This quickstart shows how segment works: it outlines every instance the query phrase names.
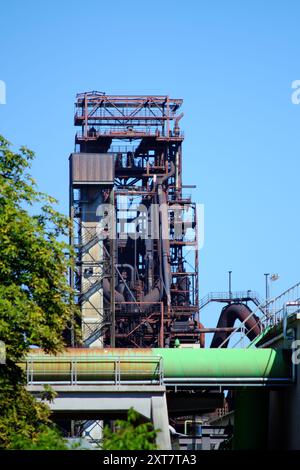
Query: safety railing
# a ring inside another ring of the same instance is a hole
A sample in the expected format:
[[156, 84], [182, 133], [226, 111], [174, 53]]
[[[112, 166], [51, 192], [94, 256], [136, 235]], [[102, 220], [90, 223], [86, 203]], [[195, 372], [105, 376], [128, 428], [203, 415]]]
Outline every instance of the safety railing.
[[131, 152], [134, 153], [137, 148], [137, 146], [112, 145], [109, 149], [109, 152], [114, 153], [118, 153], [127, 154], [127, 152]]
[[181, 193], [180, 198], [179, 195], [179, 191], [173, 191], [170, 198], [170, 202], [173, 202], [174, 200], [174, 204], [176, 207], [176, 203], [183, 203], [190, 207], [191, 201], [191, 197], [192, 197], [191, 193]]
[[[279, 295], [269, 300], [262, 303], [244, 319], [222, 344], [219, 345], [219, 348], [223, 347], [225, 343], [229, 344], [230, 339], [241, 329], [252, 316], [259, 316], [259, 320], [262, 326], [262, 329], [265, 330], [270, 327], [276, 326], [284, 320], [285, 307], [287, 303], [293, 303], [295, 304], [294, 308], [289, 310], [289, 315], [299, 311], [299, 305], [296, 304], [300, 301], [299, 292], [300, 294], [300, 282], [299, 282]], [[245, 332], [232, 347], [238, 346], [245, 338], [246, 330]], [[249, 335], [249, 330], [246, 331]]]
[[[185, 133], [181, 132], [175, 134], [170, 130], [168, 135], [167, 132], [163, 132], [157, 129], [146, 128], [142, 127], [134, 128], [130, 126], [125, 127], [114, 127], [102, 129], [92, 130], [88, 130], [87, 133], [81, 132], [81, 131], [76, 133], [76, 140], [96, 139], [103, 136], [129, 136], [152, 137], [163, 138], [170, 137], [183, 138]], [[156, 124], [152, 124], [153, 126]]]
[[164, 377], [163, 360], [161, 356], [145, 356], [141, 355], [129, 356], [121, 356], [113, 357], [108, 355], [104, 357], [99, 357], [71, 356], [70, 358], [58, 356], [54, 357], [40, 356], [27, 359], [24, 366], [28, 385], [52, 384], [69, 385], [73, 386], [85, 384], [110, 385], [114, 385], [118, 386], [125, 385], [163, 385], [164, 381]]
[[[263, 320], [264, 326], [272, 326], [283, 320], [284, 308], [287, 303], [293, 302], [297, 303], [300, 299], [300, 282], [299, 282], [288, 289], [282, 293], [278, 296], [268, 301], [265, 308], [266, 312], [266, 316]], [[294, 311], [299, 309], [299, 307], [295, 305]], [[292, 309], [289, 314], [293, 313]]]
[[242, 301], [251, 300], [258, 306], [262, 304], [262, 303], [257, 292], [249, 290], [247, 291], [239, 291], [228, 293], [230, 292], [212, 292], [208, 294], [200, 300], [199, 308], [202, 309], [211, 302], [216, 302], [221, 301], [219, 302], [236, 301]]

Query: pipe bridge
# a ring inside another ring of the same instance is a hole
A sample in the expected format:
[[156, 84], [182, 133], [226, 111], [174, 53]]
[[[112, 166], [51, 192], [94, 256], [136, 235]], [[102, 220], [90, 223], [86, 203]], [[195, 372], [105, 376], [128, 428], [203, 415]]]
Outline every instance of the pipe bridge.
[[[70, 348], [56, 356], [46, 355], [40, 350], [34, 348], [25, 361], [20, 364], [27, 376], [28, 390], [39, 399], [46, 384], [51, 384], [57, 395], [50, 404], [54, 419], [113, 419], [125, 415], [129, 408], [133, 407], [146, 420], [151, 420], [155, 429], [159, 430], [156, 437], [156, 442], [159, 449], [171, 449], [168, 414], [173, 412], [178, 415], [188, 408], [193, 413], [221, 407], [223, 400], [222, 388], [253, 386], [258, 387], [267, 386], [271, 387], [286, 386], [292, 383], [293, 377], [291, 362], [287, 351], [268, 349], [144, 349], [122, 349]], [[186, 394], [182, 405], [181, 394], [169, 392], [186, 389]]]
[[169, 387], [183, 386], [192, 387], [207, 386], [218, 387], [222, 386], [227, 387], [251, 385], [284, 385], [292, 382], [292, 365], [289, 352], [284, 350], [264, 349], [178, 349], [165, 348], [157, 349], [105, 348], [101, 349], [93, 348], [68, 348], [63, 353], [56, 356], [47, 355], [38, 349], [33, 349], [24, 362], [20, 364], [27, 376], [27, 380], [29, 385], [47, 383], [51, 384], [78, 385], [100, 384], [107, 385], [157, 385]]

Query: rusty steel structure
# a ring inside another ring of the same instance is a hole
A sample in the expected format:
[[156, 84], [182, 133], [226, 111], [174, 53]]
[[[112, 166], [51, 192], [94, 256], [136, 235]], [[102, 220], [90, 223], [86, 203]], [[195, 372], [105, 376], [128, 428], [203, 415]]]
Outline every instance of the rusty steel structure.
[[173, 347], [176, 339], [183, 343], [199, 343], [203, 348], [204, 338], [198, 318], [199, 305], [198, 292], [198, 250], [196, 205], [185, 191], [193, 187], [182, 185], [182, 145], [184, 136], [180, 128], [182, 100], [163, 96], [118, 96], [97, 92], [87, 92], [76, 95], [74, 124], [79, 128], [75, 138], [75, 151], [70, 156], [70, 213], [74, 228], [71, 241], [76, 253], [76, 268], [71, 273], [71, 284], [77, 291], [82, 317], [83, 344], [88, 347]]

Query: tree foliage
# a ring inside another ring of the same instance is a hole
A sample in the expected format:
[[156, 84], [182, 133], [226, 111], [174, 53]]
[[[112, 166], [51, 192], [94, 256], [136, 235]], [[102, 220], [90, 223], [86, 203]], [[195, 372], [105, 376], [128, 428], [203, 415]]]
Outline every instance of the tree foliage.
[[158, 430], [154, 430], [152, 423], [149, 422], [140, 424], [140, 416], [132, 407], [128, 412], [128, 420], [116, 420], [116, 428], [113, 432], [107, 425], [104, 429], [103, 442], [102, 450], [153, 450], [157, 449], [155, 440]]
[[39, 431], [40, 425], [46, 425], [50, 424], [49, 416], [50, 412], [49, 408], [42, 402], [37, 402], [31, 394], [26, 391], [20, 372], [14, 364], [1, 365], [0, 374], [0, 385], [1, 389], [0, 398], [0, 448], [10, 448], [13, 439], [17, 436], [24, 439], [34, 439]]
[[56, 428], [43, 425], [41, 425], [37, 433], [29, 438], [22, 435], [18, 433], [13, 434], [10, 445], [10, 448], [16, 450], [68, 450], [69, 448], [66, 439], [64, 439]]
[[[13, 435], [38, 442], [38, 436], [43, 426], [49, 425], [49, 411], [45, 404], [36, 402], [25, 389], [23, 375], [17, 364], [28, 351], [31, 345], [36, 345], [51, 353], [56, 353], [64, 347], [63, 333], [72, 323], [77, 312], [73, 299], [73, 293], [68, 284], [67, 273], [71, 263], [70, 249], [64, 239], [68, 234], [71, 225], [68, 219], [54, 209], [55, 199], [38, 191], [35, 182], [29, 172], [31, 162], [34, 157], [33, 152], [23, 147], [17, 153], [12, 151], [9, 142], [0, 135], [0, 340], [5, 341], [7, 361], [6, 365], [0, 365], [0, 447], [10, 447]], [[54, 434], [49, 431], [48, 436], [54, 439]], [[38, 214], [33, 213], [38, 209]]]
[[[74, 310], [71, 291], [68, 284], [67, 273], [70, 262], [68, 257], [69, 247], [61, 238], [67, 235], [70, 228], [69, 220], [54, 209], [53, 205], [56, 201], [51, 197], [37, 191], [35, 182], [28, 172], [34, 153], [22, 147], [19, 153], [14, 153], [5, 139], [0, 136], [0, 313], [0, 338], [5, 342], [8, 358], [15, 362], [21, 358], [31, 345], [37, 345], [49, 352], [56, 352], [63, 347], [62, 332], [70, 321]], [[38, 215], [31, 215], [28, 211], [42, 205]]]

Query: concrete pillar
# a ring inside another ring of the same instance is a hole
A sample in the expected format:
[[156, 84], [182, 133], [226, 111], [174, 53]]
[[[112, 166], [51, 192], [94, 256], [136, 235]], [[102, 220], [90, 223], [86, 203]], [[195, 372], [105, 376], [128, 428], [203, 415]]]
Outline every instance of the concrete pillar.
[[202, 434], [201, 443], [202, 444], [201, 449], [202, 450], [210, 451], [211, 449], [211, 441], [210, 434], [204, 434], [206, 433]]
[[285, 427], [285, 417], [286, 415], [284, 407], [284, 398], [285, 390], [270, 390], [269, 409], [269, 423], [268, 442], [268, 446], [269, 450], [277, 450], [286, 448], [286, 439], [287, 435]]
[[234, 450], [261, 449], [268, 449], [268, 427], [269, 405], [269, 391], [263, 388], [255, 388], [247, 387], [239, 389], [236, 393], [236, 397], [234, 427], [234, 433], [233, 446]]
[[151, 401], [151, 415], [154, 428], [160, 430], [157, 435], [156, 442], [157, 445], [160, 450], [171, 450], [171, 441], [170, 436], [168, 414], [166, 398], [165, 394], [163, 394], [159, 396], [152, 396]]

